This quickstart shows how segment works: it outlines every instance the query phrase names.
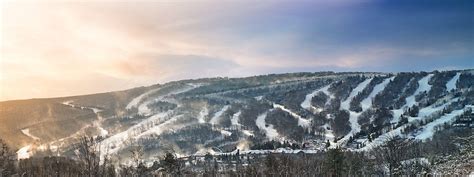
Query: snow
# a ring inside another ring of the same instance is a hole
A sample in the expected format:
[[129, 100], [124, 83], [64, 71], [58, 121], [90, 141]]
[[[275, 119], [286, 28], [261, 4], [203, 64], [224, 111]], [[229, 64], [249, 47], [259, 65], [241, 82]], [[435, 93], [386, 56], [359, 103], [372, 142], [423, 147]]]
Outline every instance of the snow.
[[[101, 148], [105, 153], [108, 148], [110, 153], [113, 153], [119, 150], [123, 146], [126, 141], [131, 139], [141, 134], [148, 130], [145, 127], [148, 125], [155, 125], [160, 124], [168, 119], [171, 113], [171, 111], [167, 111], [167, 112], [157, 114], [137, 124], [122, 132], [116, 134], [103, 140], [101, 143]], [[113, 147], [111, 146], [115, 146], [115, 148]]]
[[231, 132], [224, 130], [220, 130], [221, 134], [226, 136], [230, 136], [233, 134]]
[[202, 85], [198, 84], [187, 84], [186, 87], [179, 89], [177, 89], [171, 92], [164, 95], [158, 96], [152, 100], [146, 101], [138, 106], [138, 113], [146, 116], [153, 115], [152, 111], [148, 107], [149, 104], [159, 101], [171, 101], [164, 98], [171, 95], [175, 95], [177, 94], [186, 92], [198, 87]]
[[35, 136], [30, 133], [28, 128], [26, 129], [22, 129], [21, 132], [27, 136], [30, 137], [35, 140], [40, 140], [40, 138]]
[[304, 128], [309, 128], [310, 126], [310, 120], [305, 119], [303, 118], [299, 115], [286, 108], [282, 105], [274, 103], [273, 106], [275, 108], [281, 109], [282, 110], [290, 114], [290, 115], [298, 120], [298, 125]]
[[256, 120], [256, 124], [259, 129], [264, 131], [264, 132], [268, 139], [273, 140], [277, 139], [279, 136], [278, 132], [273, 127], [273, 125], [269, 124], [268, 126], [266, 125], [265, 120], [266, 117], [268, 112], [266, 112], [264, 113], [259, 115]]
[[[313, 150], [307, 149], [303, 150], [299, 149], [293, 149], [295, 150], [288, 148], [277, 148], [279, 149], [271, 150], [240, 150], [239, 153], [242, 154], [272, 154], [276, 153], [283, 154], [281, 153], [290, 154], [296, 154], [302, 152], [306, 154], [312, 154], [317, 153], [322, 151], [317, 150]], [[234, 151], [229, 153], [216, 153], [216, 155], [224, 155], [233, 154], [237, 153], [237, 150]]]
[[215, 113], [213, 117], [211, 118], [210, 123], [213, 124], [217, 124], [219, 120], [219, 119], [225, 111], [226, 111], [231, 107], [228, 105], [224, 105], [222, 109]]
[[30, 157], [31, 156], [31, 152], [30, 150], [32, 145], [28, 145], [26, 146], [25, 146], [21, 148], [17, 151], [17, 156], [18, 160], [22, 159], [26, 159]]
[[447, 91], [449, 91], [453, 90], [457, 88], [456, 85], [457, 81], [458, 81], [461, 74], [461, 73], [458, 72], [452, 79], [448, 81], [446, 85]]
[[383, 81], [382, 83], [375, 85], [372, 91], [369, 95], [368, 97], [361, 101], [361, 105], [363, 112], [372, 106], [372, 99], [378, 94], [382, 91], [384, 90], [388, 83], [394, 79], [396, 77], [395, 76], [388, 78]]
[[367, 87], [367, 85], [371, 82], [373, 78], [369, 78], [371, 79], [367, 79], [359, 84], [358, 85], [357, 87], [352, 90], [349, 96], [346, 100], [341, 103], [341, 109], [348, 110], [349, 110], [350, 104], [350, 103], [355, 96], [360, 93], [363, 89]]
[[203, 107], [203, 108], [199, 113], [198, 117], [197, 118], [199, 123], [205, 123], [206, 121], [205, 122], [205, 117], [207, 116], [209, 112], [207, 108], [208, 107]]
[[254, 136], [254, 133], [252, 131], [246, 130], [242, 130], [242, 133], [247, 136]]
[[[364, 147], [358, 150], [364, 151], [365, 150], [369, 150], [382, 144], [390, 137], [395, 136], [402, 136], [401, 131], [404, 128], [409, 124], [405, 124], [405, 125], [399, 127], [379, 136], [369, 143]], [[418, 117], [411, 117], [408, 119], [408, 123], [411, 123], [426, 117], [438, 111], [442, 111], [445, 107], [458, 100], [458, 98], [454, 98], [441, 105], [438, 106], [434, 106], [434, 105], [422, 108], [419, 112]], [[448, 114], [445, 115], [440, 118], [441, 120], [437, 119], [438, 123], [442, 124], [449, 121], [459, 113], [454, 111], [452, 113]], [[430, 122], [432, 123], [427, 124], [424, 129], [428, 128], [428, 129], [433, 130], [433, 129], [428, 127], [430, 126], [434, 127], [436, 123]], [[428, 132], [426, 132], [426, 134], [420, 136], [420, 140], [422, 138], [424, 137], [422, 136], [429, 137], [433, 135]], [[433, 124], [434, 125], [430, 125], [428, 124]]]
[[322, 126], [325, 130], [325, 136], [326, 140], [328, 140], [333, 141], [335, 137], [334, 133], [333, 132], [331, 128], [330, 130], [330, 125], [327, 123]]
[[240, 111], [236, 113], [232, 116], [231, 120], [231, 124], [237, 126], [241, 126], [241, 124], [239, 122], [239, 118], [241, 114], [241, 111]]
[[143, 98], [161, 89], [162, 88], [156, 88], [158, 89], [153, 89], [144, 93], [133, 99], [132, 100], [132, 101], [128, 103], [130, 104], [127, 104], [126, 109], [130, 109], [134, 107], [138, 107], [138, 105]]
[[417, 103], [415, 97], [421, 93], [426, 92], [427, 92], [432, 89], [431, 88], [431, 84], [430, 86], [429, 83], [430, 80], [433, 76], [433, 74], [429, 74], [418, 81], [418, 87], [416, 91], [411, 95], [405, 99], [406, 104], [399, 109], [393, 110], [392, 109], [393, 114], [393, 118], [391, 122], [394, 123], [398, 122], [400, 117], [404, 111], [404, 109], [410, 108], [411, 107]]
[[[330, 84], [326, 86], [316, 90], [311, 93], [306, 95], [305, 99], [301, 104], [300, 106], [305, 109], [310, 110], [312, 109], [318, 111], [316, 110], [321, 110], [323, 109], [319, 109], [311, 105], [311, 101], [314, 96], [315, 96], [320, 92], [322, 92], [330, 97], [330, 99], [333, 99], [334, 97], [328, 90], [330, 86]], [[330, 101], [328, 99], [328, 101], [326, 103]]]
[[350, 116], [349, 119], [350, 124], [351, 128], [351, 131], [341, 139], [342, 140], [338, 142], [340, 143], [344, 142], [348, 140], [350, 136], [352, 136], [356, 133], [360, 131], [360, 126], [358, 122], [358, 117], [359, 117], [361, 113], [354, 112], [350, 110], [349, 111], [350, 105], [350, 103], [353, 98], [365, 88], [366, 88], [373, 78], [369, 78], [371, 79], [367, 79], [359, 84], [358, 85], [357, 87], [352, 90], [349, 96], [346, 100], [341, 103], [341, 105], [340, 109], [342, 110], [346, 110], [348, 111]]
[[[439, 118], [431, 122], [424, 126], [422, 131], [415, 136], [415, 139], [425, 140], [426, 139], [431, 138], [435, 132], [435, 127], [439, 125], [444, 125], [442, 124], [450, 122], [454, 120], [456, 116], [462, 115], [464, 111], [463, 109], [459, 110], [455, 110], [448, 114], [446, 114]], [[474, 106], [470, 105], [468, 106], [466, 106], [466, 108], [469, 107], [473, 108]]]

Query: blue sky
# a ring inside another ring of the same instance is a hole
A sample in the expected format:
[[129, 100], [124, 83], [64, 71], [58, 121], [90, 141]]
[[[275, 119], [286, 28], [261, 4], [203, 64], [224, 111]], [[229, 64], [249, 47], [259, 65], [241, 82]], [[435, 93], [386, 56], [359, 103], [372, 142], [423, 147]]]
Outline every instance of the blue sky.
[[128, 1], [118, 2], [102, 0], [98, 1], [35, 2], [11, 1], [2, 2], [2, 40], [0, 100], [23, 98], [73, 95], [116, 90], [180, 79], [222, 76], [236, 77], [271, 73], [331, 71], [380, 71], [384, 72], [421, 71], [474, 68], [474, 1], [353, 1], [349, 0], [323, 1], [164, 1], [157, 2], [143, 1], [136, 2]]

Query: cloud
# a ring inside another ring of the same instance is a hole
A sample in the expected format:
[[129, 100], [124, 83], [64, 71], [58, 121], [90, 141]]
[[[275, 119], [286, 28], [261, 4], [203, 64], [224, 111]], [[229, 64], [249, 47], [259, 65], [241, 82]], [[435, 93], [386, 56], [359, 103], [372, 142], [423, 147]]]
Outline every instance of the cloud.
[[[43, 97], [69, 95], [116, 90], [186, 78], [222, 76], [244, 76], [271, 73], [330, 70], [343, 71], [396, 71], [429, 70], [439, 68], [457, 68], [474, 67], [470, 60], [474, 55], [474, 29], [472, 1], [423, 3], [405, 2], [339, 1], [335, 2], [315, 1], [302, 1], [297, 3], [281, 2], [256, 2], [250, 1], [228, 2], [203, 1], [186, 3], [170, 1], [113, 2], [107, 1], [72, 2], [23, 3], [10, 2], [3, 5], [1, 56], [1, 90], [0, 100], [16, 98]], [[72, 82], [81, 83], [81, 87], [71, 88]], [[96, 83], [107, 83], [106, 87]]]

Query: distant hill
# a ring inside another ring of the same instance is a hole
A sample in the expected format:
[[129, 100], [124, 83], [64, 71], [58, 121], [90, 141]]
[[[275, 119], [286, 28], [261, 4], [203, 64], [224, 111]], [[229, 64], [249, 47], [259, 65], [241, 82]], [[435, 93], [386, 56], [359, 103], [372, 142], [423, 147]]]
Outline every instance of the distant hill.
[[131, 147], [138, 145], [144, 147], [146, 156], [151, 158], [170, 150], [181, 155], [227, 152], [237, 149], [246, 150], [257, 147], [271, 140], [298, 144], [307, 149], [321, 150], [329, 140], [332, 146], [340, 146], [353, 150], [370, 149], [384, 142], [388, 136], [399, 136], [423, 140], [432, 137], [435, 131], [454, 124], [462, 128], [472, 128], [474, 124], [470, 121], [459, 123], [461, 117], [472, 114], [474, 103], [474, 70], [450, 71], [382, 73], [349, 72], [343, 73], [327, 72], [275, 74], [242, 78], [211, 78], [179, 81], [122, 91], [80, 96], [57, 98], [24, 100], [0, 102], [0, 138], [5, 140], [12, 147], [24, 150], [19, 152], [19, 156], [27, 156], [44, 151], [51, 151], [65, 155], [73, 155], [74, 145], [81, 136], [98, 136], [103, 150], [125, 158]]

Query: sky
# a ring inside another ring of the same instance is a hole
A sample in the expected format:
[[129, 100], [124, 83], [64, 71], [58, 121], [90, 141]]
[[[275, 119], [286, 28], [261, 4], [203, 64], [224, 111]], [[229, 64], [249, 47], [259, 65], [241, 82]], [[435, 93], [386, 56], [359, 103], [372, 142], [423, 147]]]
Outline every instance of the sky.
[[2, 1], [0, 5], [1, 18], [0, 85], [0, 100], [22, 99], [86, 94], [119, 90], [183, 79], [209, 77], [238, 77], [272, 73], [334, 71], [371, 71], [390, 72], [462, 69], [474, 68], [474, 1], [420, 1], [346, 0], [324, 1], [250, 1], [242, 0], [206, 1], [202, 0], [148, 1], [77, 0], [57, 1]]

